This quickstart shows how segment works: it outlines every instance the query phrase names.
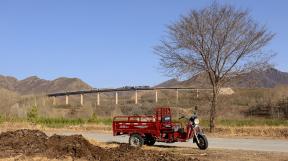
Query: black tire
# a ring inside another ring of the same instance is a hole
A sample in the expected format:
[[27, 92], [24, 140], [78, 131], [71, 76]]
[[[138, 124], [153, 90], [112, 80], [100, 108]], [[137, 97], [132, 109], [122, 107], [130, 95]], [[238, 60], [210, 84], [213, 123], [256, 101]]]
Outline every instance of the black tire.
[[199, 134], [197, 137], [199, 141], [199, 144], [196, 140], [196, 143], [199, 149], [204, 150], [206, 150], [208, 147], [208, 141], [205, 135], [203, 135]]
[[140, 147], [144, 144], [144, 140], [141, 135], [137, 134], [132, 134], [131, 136], [130, 134], [129, 142], [130, 146], [136, 147]]
[[156, 139], [152, 137], [148, 137], [146, 138], [145, 139], [144, 144], [149, 146], [153, 146], [155, 144], [156, 140]]

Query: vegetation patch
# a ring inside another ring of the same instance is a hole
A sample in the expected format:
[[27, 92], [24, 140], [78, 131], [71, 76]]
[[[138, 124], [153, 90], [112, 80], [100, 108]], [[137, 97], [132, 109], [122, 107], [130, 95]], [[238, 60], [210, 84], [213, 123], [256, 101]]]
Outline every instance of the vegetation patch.
[[[262, 119], [258, 118], [260, 119], [219, 119], [216, 121], [218, 126], [221, 127], [253, 127], [258, 126], [256, 127], [263, 126], [288, 126], [288, 120], [280, 119]], [[209, 125], [209, 120], [201, 120], [201, 125], [205, 127], [208, 127]]]
[[34, 123], [42, 125], [53, 128], [61, 128], [67, 126], [72, 126], [84, 124], [87, 122], [84, 120], [79, 118], [77, 119], [58, 118], [37, 118]]
[[87, 123], [93, 123], [97, 124], [110, 125], [108, 126], [112, 125], [113, 120], [111, 119], [113, 118], [103, 118], [99, 117], [94, 113], [91, 118], [87, 120]]

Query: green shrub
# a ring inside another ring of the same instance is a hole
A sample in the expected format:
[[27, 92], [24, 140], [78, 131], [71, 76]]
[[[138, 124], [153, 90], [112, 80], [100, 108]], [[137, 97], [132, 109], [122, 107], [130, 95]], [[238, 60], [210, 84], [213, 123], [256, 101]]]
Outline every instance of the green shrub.
[[37, 120], [38, 116], [38, 110], [37, 106], [33, 106], [30, 110], [30, 111], [27, 112], [27, 120], [33, 122], [34, 124]]

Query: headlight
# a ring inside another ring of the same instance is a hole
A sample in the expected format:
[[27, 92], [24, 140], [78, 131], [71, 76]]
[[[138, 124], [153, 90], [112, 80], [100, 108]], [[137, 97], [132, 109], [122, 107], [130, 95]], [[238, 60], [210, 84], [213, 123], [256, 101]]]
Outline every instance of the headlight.
[[200, 123], [199, 119], [196, 118], [194, 121], [194, 124], [197, 125]]

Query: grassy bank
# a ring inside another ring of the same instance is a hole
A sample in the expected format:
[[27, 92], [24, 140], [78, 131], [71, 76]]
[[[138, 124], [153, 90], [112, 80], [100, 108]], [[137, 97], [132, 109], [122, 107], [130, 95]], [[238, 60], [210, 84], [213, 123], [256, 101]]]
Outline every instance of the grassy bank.
[[[10, 117], [6, 117], [0, 116], [0, 124], [4, 122], [25, 122], [42, 125], [44, 126], [56, 128], [58, 127], [61, 128], [67, 126], [71, 126], [87, 124], [96, 124], [110, 126], [112, 125], [112, 118], [104, 117], [98, 117], [94, 115], [92, 117], [87, 119], [79, 118], [75, 119], [61, 118], [56, 118], [34, 117], [22, 118]], [[267, 126], [271, 126], [275, 127], [279, 126], [284, 127], [288, 127], [288, 120], [278, 119], [240, 119], [242, 120], [236, 119], [235, 120], [229, 119], [218, 119], [215, 124], [219, 127], [252, 127]], [[209, 127], [209, 120], [201, 120], [200, 124], [204, 127]]]
[[[280, 119], [240, 119], [242, 120], [238, 119], [233, 120], [231, 119], [219, 119], [217, 120], [216, 121], [216, 125], [222, 127], [248, 127], [271, 126], [287, 126], [288, 128], [288, 120]], [[208, 127], [209, 125], [209, 121], [207, 120], [201, 120], [201, 122], [200, 124], [205, 127]]]
[[57, 128], [62, 128], [66, 126], [72, 126], [88, 124], [95, 124], [100, 125], [111, 126], [112, 122], [112, 119], [110, 118], [99, 118], [81, 119], [82, 118], [76, 119], [58, 118], [39, 118], [32, 122], [34, 123], [48, 127]]
[[94, 124], [107, 126], [111, 126], [112, 122], [112, 119], [110, 118], [102, 118], [94, 116], [88, 119], [78, 118], [73, 119], [65, 118], [55, 118], [35, 117], [22, 118], [14, 117], [6, 117], [0, 116], [0, 124], [5, 123], [3, 122], [20, 123], [29, 123], [39, 125], [46, 127], [55, 128], [61, 128], [71, 126], [75, 126], [87, 124]]

